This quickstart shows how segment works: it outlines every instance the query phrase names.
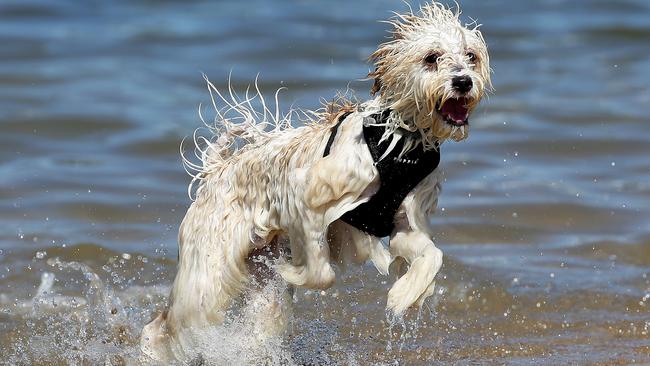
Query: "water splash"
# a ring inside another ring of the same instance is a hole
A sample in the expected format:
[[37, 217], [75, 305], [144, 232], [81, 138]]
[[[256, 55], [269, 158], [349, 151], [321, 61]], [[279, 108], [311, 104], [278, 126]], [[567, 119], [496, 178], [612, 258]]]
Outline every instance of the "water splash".
[[[139, 335], [142, 327], [162, 308], [169, 290], [168, 286], [144, 286], [134, 285], [115, 273], [120, 255], [108, 258], [108, 264], [100, 265], [97, 271], [87, 264], [75, 261], [67, 261], [57, 257], [31, 262], [34, 266], [46, 264], [34, 295], [23, 300], [10, 301], [6, 296], [0, 298], [0, 310], [11, 318], [15, 326], [8, 335], [12, 340], [4, 359], [10, 364], [54, 364], [77, 365], [97, 364], [112, 365], [139, 365], [148, 362], [140, 352]], [[301, 322], [299, 334], [261, 337], [263, 313], [268, 307], [260, 306], [259, 299], [251, 301], [248, 293], [231, 309], [226, 324], [208, 328], [196, 336], [196, 357], [179, 364], [225, 365], [244, 365], [257, 364], [289, 366], [310, 364], [317, 365], [358, 364], [355, 354], [340, 344], [337, 328], [330, 323], [321, 320]], [[272, 298], [287, 291], [286, 286], [282, 281], [268, 281], [264, 288], [255, 293]], [[341, 353], [346, 361], [341, 363]]]
[[[147, 299], [161, 291], [155, 287], [131, 287], [126, 291], [116, 292], [99, 277], [88, 265], [73, 261], [66, 262], [56, 257], [46, 260], [53, 272], [46, 271], [41, 274], [40, 283], [33, 298], [12, 303], [1, 303], [4, 312], [15, 319], [16, 327], [10, 331], [13, 341], [5, 357], [9, 364], [65, 364], [70, 365], [93, 364], [122, 364], [138, 356], [138, 334], [152, 307], [157, 306]], [[81, 296], [67, 294], [70, 283], [59, 281], [55, 272], [63, 276], [70, 273], [82, 277], [69, 282], [81, 282]]]

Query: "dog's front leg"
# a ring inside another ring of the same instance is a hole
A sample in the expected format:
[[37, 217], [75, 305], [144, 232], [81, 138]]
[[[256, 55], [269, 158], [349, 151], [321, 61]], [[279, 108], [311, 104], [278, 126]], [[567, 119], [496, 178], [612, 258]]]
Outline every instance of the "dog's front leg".
[[421, 306], [425, 299], [434, 293], [435, 277], [441, 267], [443, 255], [441, 250], [436, 247], [431, 239], [433, 230], [429, 219], [437, 204], [437, 198], [441, 189], [440, 185], [441, 177], [440, 173], [435, 171], [424, 180], [406, 197], [395, 218], [395, 229], [390, 238], [390, 252], [393, 258], [399, 257], [404, 259], [409, 266], [407, 272], [395, 282], [388, 294], [387, 309], [395, 315], [402, 315], [413, 303]]
[[404, 258], [410, 266], [405, 274], [397, 280], [388, 293], [387, 309], [395, 315], [401, 315], [412, 305], [416, 303], [420, 306], [427, 297], [433, 294], [435, 285], [435, 276], [441, 267], [443, 255], [441, 250], [436, 247], [432, 241], [425, 233], [416, 231], [398, 231], [390, 238], [390, 251], [392, 256]]
[[277, 272], [281, 275], [284, 280], [293, 285], [316, 289], [328, 289], [334, 282], [335, 278], [335, 274], [330, 263], [329, 249], [323, 237], [323, 231], [316, 230], [309, 227], [309, 225], [305, 225], [306, 227], [289, 233], [290, 242], [293, 264], [285, 263], [281, 264], [276, 267]]

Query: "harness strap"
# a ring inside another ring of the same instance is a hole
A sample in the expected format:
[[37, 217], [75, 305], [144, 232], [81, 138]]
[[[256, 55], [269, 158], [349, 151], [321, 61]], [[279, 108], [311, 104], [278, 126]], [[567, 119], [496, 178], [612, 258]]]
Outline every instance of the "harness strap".
[[338, 122], [332, 127], [330, 131], [330, 135], [325, 148], [323, 156], [324, 157], [328, 156], [330, 154], [330, 150], [336, 136], [339, 127], [345, 119], [348, 116], [353, 112], [349, 111], [344, 113], [338, 118]]

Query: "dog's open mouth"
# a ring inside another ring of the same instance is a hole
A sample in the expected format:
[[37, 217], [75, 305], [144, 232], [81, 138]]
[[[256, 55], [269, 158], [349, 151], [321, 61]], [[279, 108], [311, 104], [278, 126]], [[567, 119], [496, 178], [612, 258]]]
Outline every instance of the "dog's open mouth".
[[438, 112], [443, 118], [447, 123], [453, 126], [463, 126], [468, 124], [469, 111], [467, 107], [467, 99], [463, 97], [459, 98], [451, 98], [446, 100], [442, 106], [438, 105]]

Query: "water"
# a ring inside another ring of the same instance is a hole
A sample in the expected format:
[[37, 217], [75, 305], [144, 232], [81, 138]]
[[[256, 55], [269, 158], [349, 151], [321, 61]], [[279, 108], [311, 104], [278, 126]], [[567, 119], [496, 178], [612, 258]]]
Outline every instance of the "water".
[[[202, 2], [84, 2], [37, 0], [0, 3], [0, 353], [7, 364], [120, 364], [137, 353], [137, 337], [142, 325], [163, 307], [175, 269], [177, 227], [189, 203], [186, 191], [188, 181], [178, 151], [180, 141], [200, 125], [196, 107], [209, 101], [201, 71], [222, 87], [231, 71], [234, 86], [245, 86], [260, 72], [260, 85], [266, 94], [283, 85], [282, 104], [316, 109], [320, 97], [329, 98], [349, 85], [363, 98], [370, 86], [361, 80], [370, 67], [363, 61], [384, 38], [386, 26], [376, 21], [405, 8], [400, 2], [290, 1]], [[469, 141], [444, 146], [442, 164], [448, 176], [434, 222], [438, 230], [436, 241], [446, 255], [436, 294], [419, 315], [413, 312], [403, 324], [388, 325], [384, 312], [385, 298], [392, 279], [379, 276], [371, 267], [353, 268], [327, 293], [298, 291], [293, 338], [283, 341], [274, 359], [306, 364], [409, 365], [450, 364], [613, 364], [650, 363], [650, 181], [648, 112], [650, 103], [650, 5], [643, 0], [498, 2], [463, 1], [464, 14], [480, 19], [491, 53], [495, 92], [475, 115]], [[234, 324], [215, 340], [215, 360], [244, 363], [245, 341], [235, 337], [246, 325]]]

